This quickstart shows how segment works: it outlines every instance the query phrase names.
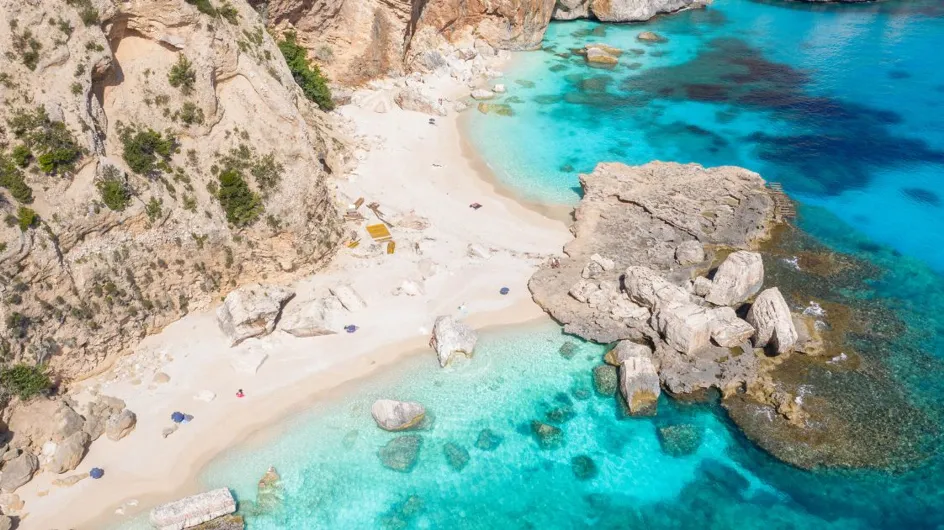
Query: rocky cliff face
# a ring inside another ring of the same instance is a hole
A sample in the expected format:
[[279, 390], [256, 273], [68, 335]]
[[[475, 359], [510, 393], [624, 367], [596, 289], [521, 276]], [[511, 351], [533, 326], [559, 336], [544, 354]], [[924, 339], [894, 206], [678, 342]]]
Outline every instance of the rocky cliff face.
[[44, 361], [65, 377], [80, 377], [96, 370], [147, 334], [217, 299], [239, 283], [312, 269], [334, 249], [340, 225], [327, 185], [326, 174], [344, 169], [344, 145], [333, 131], [329, 118], [303, 97], [259, 15], [243, 0], [220, 3], [185, 0], [67, 0], [1, 0], [0, 5], [0, 157], [0, 215], [8, 221], [0, 226], [0, 350], [5, 360]]
[[528, 50], [539, 47], [551, 19], [567, 20], [591, 18], [607, 22], [643, 21], [659, 14], [706, 6], [712, 0], [250, 0], [265, 17], [270, 27], [277, 30], [294, 29], [332, 79], [343, 85], [357, 85], [375, 77], [417, 69], [434, 69], [444, 62], [443, 55], [449, 56], [453, 46], [470, 47], [477, 42], [476, 49]]

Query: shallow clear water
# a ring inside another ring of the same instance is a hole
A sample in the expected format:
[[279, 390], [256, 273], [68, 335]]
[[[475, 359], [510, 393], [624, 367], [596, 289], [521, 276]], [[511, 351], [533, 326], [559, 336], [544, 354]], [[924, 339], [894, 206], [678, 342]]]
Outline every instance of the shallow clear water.
[[[578, 173], [591, 171], [599, 161], [616, 161], [639, 164], [654, 160], [740, 165], [761, 173], [768, 181], [781, 182], [789, 193], [807, 205], [820, 207], [875, 241], [920, 258], [937, 270], [944, 270], [944, 230], [937, 230], [944, 216], [944, 61], [944, 3], [936, 0], [837, 6], [794, 5], [789, 2], [764, 3], [747, 0], [718, 0], [711, 8], [661, 18], [644, 25], [601, 25], [585, 22], [551, 24], [543, 51], [519, 55], [511, 73], [504, 81], [515, 117], [473, 115], [470, 126], [474, 144], [482, 151], [502, 181], [534, 200], [572, 203], [577, 197]], [[589, 42], [603, 42], [624, 50], [619, 66], [611, 70], [589, 68], [581, 56], [560, 57]], [[646, 45], [635, 40], [642, 30], [653, 30], [669, 38], [669, 43]]]
[[[501, 180], [534, 201], [576, 202], [577, 175], [603, 160], [642, 163], [655, 159], [746, 166], [779, 183], [801, 202], [799, 225], [819, 242], [872, 264], [854, 286], [836, 286], [845, 303], [855, 299], [895, 316], [877, 360], [903, 386], [904, 398], [940, 426], [944, 410], [944, 351], [944, 285], [938, 272], [944, 269], [944, 178], [944, 2], [923, 0], [856, 6], [810, 6], [733, 0], [717, 0], [711, 9], [684, 13], [642, 25], [603, 26], [586, 22], [552, 24], [543, 51], [521, 55], [505, 80], [514, 116], [472, 115], [471, 138]], [[358, 529], [363, 528], [765, 528], [941, 528], [944, 523], [944, 470], [940, 440], [932, 441], [928, 458], [909, 472], [854, 471], [801, 471], [776, 461], [745, 440], [715, 405], [685, 405], [663, 398], [657, 418], [624, 419], [612, 399], [594, 394], [589, 371], [599, 363], [602, 347], [583, 344], [570, 360], [558, 353], [566, 338], [555, 325], [542, 325], [487, 333], [471, 363], [442, 370], [431, 353], [410, 358], [390, 371], [290, 420], [264, 442], [234, 449], [213, 463], [203, 478], [208, 487], [228, 485], [237, 493], [251, 529], [298, 528]], [[369, 406], [378, 397], [423, 401], [430, 411], [415, 467], [407, 474], [382, 467], [377, 451], [397, 435], [378, 430], [370, 417]], [[557, 57], [594, 40], [627, 50], [615, 70], [590, 70], [579, 56]], [[256, 481], [273, 464], [282, 474], [286, 496], [281, 507], [264, 513], [255, 512]], [[671, 457], [659, 443], [659, 427], [690, 424], [702, 437], [695, 454]], [[562, 417], [563, 447], [541, 449], [529, 425], [553, 411]], [[450, 467], [443, 447], [452, 442], [468, 452], [468, 464], [459, 472]], [[583, 481], [574, 474], [574, 457], [589, 456], [598, 473]], [[643, 28], [668, 36], [669, 43], [647, 46], [634, 41]], [[483, 428], [494, 431], [502, 441], [493, 451], [475, 447]]]

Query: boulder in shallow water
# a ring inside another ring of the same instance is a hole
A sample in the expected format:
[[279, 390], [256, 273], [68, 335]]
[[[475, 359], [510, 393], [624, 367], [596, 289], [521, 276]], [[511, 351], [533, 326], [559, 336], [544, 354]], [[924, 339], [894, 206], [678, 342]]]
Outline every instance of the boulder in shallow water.
[[754, 334], [755, 330], [749, 323], [737, 317], [735, 311], [729, 307], [720, 307], [712, 311], [711, 334], [712, 340], [718, 345], [722, 347], [731, 348], [739, 346], [746, 343]]
[[657, 433], [660, 445], [665, 454], [675, 457], [685, 456], [693, 454], [698, 450], [702, 441], [702, 432], [697, 426], [690, 424], [678, 424], [659, 427]]
[[192, 527], [228, 515], [233, 514], [236, 510], [236, 502], [228, 488], [220, 488], [158, 506], [151, 511], [149, 519], [152, 525], [161, 530], [173, 530]]
[[461, 446], [453, 442], [447, 442], [443, 447], [444, 454], [447, 462], [452, 469], [456, 471], [462, 471], [468, 463], [470, 459], [469, 452]]
[[618, 370], [615, 366], [604, 364], [598, 366], [593, 369], [593, 380], [594, 388], [599, 395], [606, 397], [611, 397], [616, 394], [619, 385]]
[[705, 259], [705, 250], [703, 244], [697, 240], [688, 240], [679, 244], [675, 250], [675, 258], [678, 263], [683, 266], [687, 266], [702, 263]]
[[476, 100], [486, 100], [495, 98], [495, 93], [493, 91], [486, 89], [476, 89], [471, 92], [471, 97]]
[[652, 354], [652, 348], [646, 345], [627, 340], [621, 341], [604, 356], [604, 362], [612, 366], [619, 367], [625, 360], [635, 357], [644, 357], [651, 358]]
[[564, 436], [563, 432], [560, 428], [535, 420], [531, 422], [531, 432], [542, 449], [555, 449], [561, 447], [564, 441]]
[[610, 53], [601, 47], [595, 46], [588, 46], [585, 50], [585, 55], [587, 63], [592, 66], [603, 67], [612, 67], [618, 64], [618, 56]]
[[471, 328], [452, 316], [440, 316], [435, 320], [430, 346], [436, 351], [441, 366], [445, 367], [457, 353], [471, 358], [477, 341], [477, 334]]
[[598, 472], [597, 466], [589, 456], [585, 455], [579, 455], [571, 459], [572, 472], [577, 480], [584, 481], [589, 480], [597, 476]]
[[499, 447], [503, 440], [502, 436], [489, 429], [482, 429], [480, 432], [475, 444], [475, 448], [486, 451], [493, 451]]
[[249, 338], [265, 335], [272, 332], [278, 318], [285, 303], [294, 296], [294, 291], [275, 286], [256, 284], [251, 284], [239, 288], [229, 293], [217, 311], [217, 320], [220, 328], [230, 341], [230, 345], [234, 346]]
[[276, 509], [282, 504], [284, 496], [284, 490], [280, 476], [274, 467], [270, 466], [269, 468], [259, 481], [257, 487], [257, 498], [256, 503], [257, 509], [263, 512], [271, 511]]
[[645, 415], [654, 415], [660, 393], [660, 379], [650, 356], [639, 356], [628, 358], [622, 362], [619, 371], [619, 380], [621, 393], [628, 407], [630, 414], [634, 416]]
[[730, 306], [742, 303], [761, 290], [764, 280], [764, 267], [761, 255], [757, 252], [743, 251], [738, 251], [729, 255], [718, 268], [714, 276], [709, 294], [705, 297], [707, 301], [719, 306]]
[[245, 521], [242, 515], [229, 514], [212, 520], [190, 528], [189, 530], [245, 530]]
[[570, 341], [566, 341], [559, 349], [559, 353], [563, 358], [568, 359], [572, 359], [576, 354], [578, 350], [578, 346], [574, 342]]
[[664, 43], [668, 41], [668, 39], [660, 34], [650, 31], [645, 31], [637, 34], [637, 40], [648, 43]]
[[382, 399], [375, 401], [371, 408], [371, 413], [373, 418], [379, 427], [388, 431], [402, 431], [416, 426], [422, 422], [425, 417], [426, 411], [422, 404], [415, 402], [406, 402]]
[[383, 465], [388, 468], [400, 472], [409, 473], [416, 464], [422, 443], [422, 437], [418, 435], [402, 435], [391, 440], [379, 451], [378, 455]]
[[747, 314], [747, 322], [757, 329], [753, 339], [754, 346], [760, 348], [766, 348], [778, 354], [787, 353], [793, 349], [797, 341], [798, 337], [789, 308], [779, 289], [775, 287], [763, 291], [756, 299]]

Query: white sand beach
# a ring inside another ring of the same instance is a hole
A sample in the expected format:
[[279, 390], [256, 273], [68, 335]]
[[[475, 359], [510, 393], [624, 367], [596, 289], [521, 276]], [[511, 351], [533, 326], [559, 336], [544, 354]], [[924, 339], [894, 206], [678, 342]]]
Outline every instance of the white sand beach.
[[[340, 197], [378, 203], [385, 219], [397, 219], [411, 211], [429, 223], [423, 231], [393, 226], [396, 252], [389, 256], [384, 245], [372, 246], [363, 225], [378, 222], [367, 207], [359, 209], [369, 220], [350, 226], [362, 240], [356, 250], [343, 246], [325, 270], [293, 284], [298, 302], [320, 295], [331, 285], [350, 282], [368, 304], [367, 309], [350, 314], [350, 323], [359, 326], [358, 332], [300, 339], [280, 331], [230, 348], [216, 321], [214, 311], [192, 314], [139, 344], [135, 354], [122, 359], [108, 372], [81, 384], [83, 392], [119, 396], [138, 417], [137, 429], [118, 443], [103, 438], [94, 443], [76, 473], [87, 473], [92, 466], [105, 469], [103, 480], [84, 480], [68, 488], [51, 485], [58, 476], [44, 473], [16, 492], [25, 502], [21, 529], [103, 528], [118, 523], [154, 506], [200, 490], [196, 478], [207, 462], [222, 451], [293, 412], [312, 406], [331, 389], [384, 367], [412, 351], [434, 356], [427, 345], [435, 316], [458, 313], [475, 327], [523, 322], [544, 314], [531, 300], [526, 284], [534, 269], [548, 256], [558, 253], [571, 236], [564, 221], [549, 218], [516, 202], [490, 184], [481, 164], [465, 154], [456, 113], [428, 124], [429, 116], [396, 108], [384, 114], [348, 106], [340, 112], [351, 120], [368, 148], [354, 173], [336, 181]], [[250, 352], [268, 356], [255, 375], [235, 370], [231, 364], [236, 356]], [[165, 439], [161, 431], [172, 425], [170, 414], [178, 410], [194, 416], [194, 420]], [[414, 280], [423, 287], [423, 295], [393, 294], [403, 280]], [[442, 79], [439, 93], [468, 93], [466, 89]], [[486, 249], [487, 258], [469, 255], [470, 244]], [[196, 394], [208, 391], [217, 395], [211, 402], [194, 399]], [[156, 372], [170, 376], [167, 382], [154, 382]], [[234, 396], [240, 387], [247, 395], [243, 400]], [[498, 293], [503, 286], [510, 289], [508, 296]], [[477, 210], [468, 206], [477, 202], [483, 206]], [[423, 282], [421, 268], [430, 276]]]

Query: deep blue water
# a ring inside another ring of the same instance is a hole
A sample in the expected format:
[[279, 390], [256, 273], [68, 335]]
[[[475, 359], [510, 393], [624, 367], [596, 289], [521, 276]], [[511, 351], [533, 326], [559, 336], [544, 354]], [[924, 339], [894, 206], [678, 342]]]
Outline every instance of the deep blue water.
[[[240, 499], [251, 530], [285, 528], [469, 528], [844, 529], [944, 528], [944, 460], [939, 430], [944, 420], [944, 289], [939, 271], [944, 269], [944, 58], [944, 2], [924, 0], [863, 5], [823, 6], [741, 0], [717, 0], [711, 8], [661, 18], [644, 25], [604, 26], [587, 22], [553, 23], [542, 51], [520, 54], [504, 82], [513, 117], [474, 114], [470, 119], [471, 138], [503, 182], [534, 201], [575, 203], [579, 175], [601, 161], [644, 163], [654, 159], [746, 166], [783, 185], [800, 203], [798, 225], [803, 231], [786, 251], [829, 257], [828, 250], [845, 253], [857, 262], [853, 273], [814, 279], [804, 286], [775, 255], [770, 277], [781, 285], [796, 284], [787, 296], [794, 305], [805, 305], [803, 287], [816, 288], [824, 300], [858, 307], [861, 327], [849, 340], [869, 368], [850, 378], [823, 366], [817, 376], [878, 386], [888, 403], [861, 400], [866, 409], [850, 409], [886, 426], [897, 418], [913, 428], [917, 459], [894, 471], [800, 470], [776, 461], [744, 438], [718, 406], [682, 404], [663, 398], [656, 418], [624, 419], [612, 399], [594, 394], [590, 375], [604, 348], [581, 343], [572, 359], [558, 353], [567, 338], [552, 324], [488, 333], [470, 364], [441, 370], [432, 355], [421, 355], [292, 419], [265, 442], [231, 450], [212, 465], [204, 477], [207, 486], [231, 485]], [[415, 466], [408, 474], [383, 468], [377, 452], [396, 435], [377, 430], [368, 412], [377, 397], [419, 400], [431, 410]], [[283, 506], [264, 513], [253, 512], [256, 482], [270, 464], [282, 471], [285, 493]], [[593, 70], [568, 51], [594, 40], [625, 49], [616, 70]], [[673, 454], [660, 444], [659, 428], [688, 425], [701, 439], [691, 455]], [[564, 436], [559, 448], [541, 448], [529, 427], [532, 419], [557, 424]], [[468, 463], [458, 471], [448, 465], [445, 444], [455, 444], [468, 453]], [[643, 28], [664, 34], [670, 42], [645, 46], [634, 39]], [[490, 429], [502, 442], [490, 450], [475, 447], [483, 429]], [[576, 459], [592, 461], [597, 471], [581, 479], [574, 472]]]

